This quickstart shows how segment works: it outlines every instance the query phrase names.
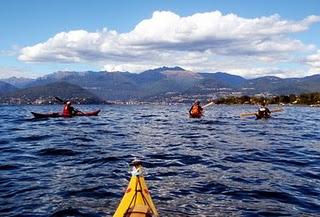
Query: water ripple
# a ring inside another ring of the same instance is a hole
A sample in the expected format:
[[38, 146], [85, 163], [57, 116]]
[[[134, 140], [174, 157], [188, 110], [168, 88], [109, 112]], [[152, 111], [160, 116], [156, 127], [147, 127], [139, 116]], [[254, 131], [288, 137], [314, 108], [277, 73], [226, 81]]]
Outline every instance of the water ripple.
[[122, 196], [130, 175], [129, 162], [136, 158], [143, 159], [145, 168], [144, 173], [152, 196], [161, 216], [171, 217], [204, 216], [318, 216], [320, 212], [320, 142], [319, 109], [306, 107], [286, 107], [284, 112], [274, 114], [272, 119], [257, 121], [253, 118], [240, 118], [239, 113], [256, 111], [254, 106], [224, 106], [220, 105], [208, 107], [203, 119], [189, 119], [187, 115], [189, 105], [165, 106], [140, 105], [136, 106], [95, 105], [79, 106], [79, 110], [103, 109], [101, 115], [93, 118], [86, 117], [46, 119], [37, 120], [32, 118], [30, 111], [41, 112], [54, 112], [62, 110], [59, 106], [3, 106], [0, 112], [0, 216], [11, 217], [15, 216], [50, 217], [71, 216], [112, 216]]
[[41, 150], [38, 152], [39, 155], [44, 156], [73, 156], [78, 154], [74, 151], [69, 149], [64, 149], [50, 148], [46, 148]]

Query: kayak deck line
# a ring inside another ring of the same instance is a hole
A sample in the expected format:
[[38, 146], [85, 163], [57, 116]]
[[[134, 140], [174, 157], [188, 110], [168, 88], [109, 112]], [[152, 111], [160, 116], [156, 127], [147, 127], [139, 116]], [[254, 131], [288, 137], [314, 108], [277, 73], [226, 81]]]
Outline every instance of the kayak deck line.
[[128, 186], [121, 201], [114, 214], [113, 217], [160, 217], [153, 202], [149, 191], [146, 184], [145, 180], [143, 176], [142, 166], [140, 161], [135, 160], [132, 164], [133, 164], [133, 168], [131, 174], [131, 178], [129, 182]]

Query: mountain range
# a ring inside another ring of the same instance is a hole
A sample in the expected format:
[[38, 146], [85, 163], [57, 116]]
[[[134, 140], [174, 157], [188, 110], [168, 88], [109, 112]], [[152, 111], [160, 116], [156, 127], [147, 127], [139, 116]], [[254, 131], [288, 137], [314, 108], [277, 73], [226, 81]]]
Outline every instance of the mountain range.
[[44, 100], [49, 102], [51, 101], [55, 101], [55, 96], [59, 96], [59, 98], [64, 99], [72, 99], [77, 102], [86, 104], [93, 103], [103, 103], [103, 101], [92, 93], [82, 88], [77, 85], [70, 84], [62, 81], [63, 82], [57, 82], [51, 83], [44, 85], [42, 85], [20, 89], [4, 94], [0, 97], [0, 102], [8, 102], [11, 98], [23, 100], [25, 102], [31, 102], [40, 101]]
[[92, 71], [83, 72], [67, 71], [56, 72], [36, 79], [18, 78], [14, 77], [0, 80], [0, 97], [5, 97], [33, 94], [47, 96], [48, 88], [38, 88], [57, 83], [59, 83], [49, 90], [55, 92], [54, 88], [60, 88], [65, 92], [64, 97], [69, 97], [66, 89], [69, 85], [73, 85], [73, 90], [78, 86], [82, 95], [77, 95], [81, 98], [83, 94], [94, 98], [95, 96], [103, 100], [146, 100], [170, 97], [175, 96], [181, 96], [194, 98], [200, 95], [228, 95], [233, 94], [248, 95], [261, 94], [278, 95], [299, 94], [309, 92], [320, 92], [320, 74], [299, 78], [283, 78], [268, 76], [252, 79], [246, 79], [240, 76], [230, 74], [222, 72], [208, 73], [200, 73], [191, 71], [178, 67], [162, 67], [145, 71], [141, 73], [120, 72]]

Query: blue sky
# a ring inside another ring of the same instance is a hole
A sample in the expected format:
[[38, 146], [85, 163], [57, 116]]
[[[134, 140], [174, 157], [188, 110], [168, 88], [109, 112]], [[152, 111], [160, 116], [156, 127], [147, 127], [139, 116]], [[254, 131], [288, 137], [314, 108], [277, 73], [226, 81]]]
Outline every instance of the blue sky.
[[0, 14], [0, 79], [14, 76], [37, 77], [57, 71], [70, 70], [81, 71], [96, 70], [140, 72], [147, 69], [163, 66], [180, 66], [186, 69], [199, 72], [210, 72], [223, 71], [247, 77], [255, 77], [269, 75], [284, 77], [296, 77], [320, 73], [320, 3], [316, 0], [301, 1], [277, 0], [252, 0], [242, 1], [226, 0], [222, 1], [180, 0], [163, 1], [143, 0], [112, 1], [102, 0], [57, 0], [53, 1], [33, 0], [24, 1], [14, 0], [1, 1]]

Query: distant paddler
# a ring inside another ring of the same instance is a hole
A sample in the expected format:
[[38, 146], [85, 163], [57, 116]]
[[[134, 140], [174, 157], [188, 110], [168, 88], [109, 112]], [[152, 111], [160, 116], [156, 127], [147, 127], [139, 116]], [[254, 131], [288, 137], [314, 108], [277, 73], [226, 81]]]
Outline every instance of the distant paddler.
[[63, 116], [67, 117], [71, 117], [76, 115], [77, 114], [84, 114], [83, 112], [73, 107], [71, 101], [69, 100], [66, 101], [61, 99], [62, 98], [56, 97], [55, 97], [57, 100], [64, 103], [63, 112], [62, 111]]
[[265, 118], [266, 119], [271, 117], [271, 113], [278, 112], [284, 111], [283, 110], [282, 108], [271, 110], [268, 108], [267, 108], [265, 103], [263, 102], [259, 108], [257, 112], [251, 113], [244, 113], [240, 114], [240, 117], [251, 116], [256, 116], [256, 120], [257, 119]]
[[270, 112], [269, 108], [266, 107], [266, 103], [264, 102], [262, 102], [261, 105], [256, 114], [256, 119], [266, 118], [265, 119], [272, 117], [271, 116], [271, 110]]
[[192, 118], [201, 118], [203, 116], [204, 112], [204, 110], [203, 109], [215, 103], [213, 102], [211, 102], [203, 106], [201, 106], [201, 104], [199, 100], [196, 100], [191, 107], [189, 111], [189, 117]]
[[203, 109], [199, 100], [196, 100], [191, 107], [189, 111], [189, 117], [192, 118], [201, 118], [203, 115]]

